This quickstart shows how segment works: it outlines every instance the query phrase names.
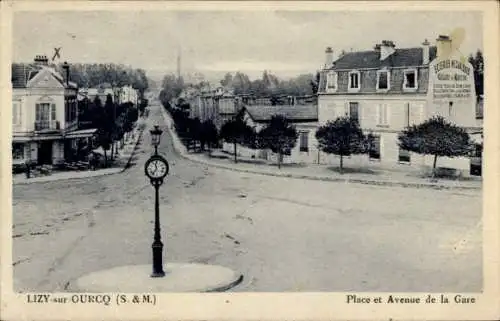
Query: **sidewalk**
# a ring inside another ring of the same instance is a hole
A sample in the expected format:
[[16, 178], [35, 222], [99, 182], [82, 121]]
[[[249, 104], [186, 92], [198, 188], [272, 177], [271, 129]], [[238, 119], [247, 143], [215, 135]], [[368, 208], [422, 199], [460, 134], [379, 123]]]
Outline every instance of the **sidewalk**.
[[56, 171], [49, 175], [45, 176], [34, 177], [27, 179], [24, 173], [12, 175], [12, 181], [13, 185], [29, 184], [43, 182], [57, 181], [61, 180], [78, 179], [109, 175], [119, 173], [124, 171], [128, 168], [138, 146], [142, 135], [142, 130], [138, 129], [141, 123], [145, 123], [145, 120], [139, 119], [134, 130], [134, 139], [125, 143], [123, 149], [119, 150], [119, 157], [116, 161], [119, 165], [118, 167], [99, 169], [94, 171], [90, 170], [80, 171], [62, 171], [58, 172]]
[[[341, 174], [331, 169], [338, 167], [334, 165], [298, 164], [283, 165], [279, 170], [275, 164], [262, 160], [253, 159], [246, 157], [238, 157], [238, 163], [234, 163], [232, 155], [226, 154], [219, 151], [214, 151], [211, 158], [205, 154], [201, 154], [189, 153], [178, 137], [173, 128], [173, 121], [163, 107], [160, 107], [165, 120], [166, 125], [171, 135], [174, 147], [183, 158], [206, 165], [235, 171], [272, 176], [337, 182], [350, 183], [356, 183], [383, 186], [395, 186], [417, 188], [449, 189], [464, 190], [482, 190], [482, 181], [477, 179], [463, 180], [451, 180], [441, 179], [436, 182], [432, 182], [427, 178], [418, 177], [414, 171], [405, 172], [401, 171], [392, 171], [381, 169], [364, 169], [363, 172], [357, 172]], [[346, 172], [350, 169], [348, 163]], [[354, 169], [355, 172], [360, 169]]]

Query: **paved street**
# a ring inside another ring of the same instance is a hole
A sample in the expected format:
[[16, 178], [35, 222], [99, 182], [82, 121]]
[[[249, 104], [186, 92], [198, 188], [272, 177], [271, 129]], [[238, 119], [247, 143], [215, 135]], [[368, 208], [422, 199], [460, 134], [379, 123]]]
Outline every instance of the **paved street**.
[[[171, 173], [160, 191], [162, 233], [167, 252], [165, 260], [176, 262], [195, 262], [222, 265], [244, 273], [245, 281], [232, 291], [448, 291], [480, 291], [482, 284], [481, 241], [481, 191], [464, 192], [382, 187], [270, 177], [205, 167], [177, 157], [172, 149], [171, 141], [165, 132], [160, 150], [171, 162]], [[16, 290], [51, 291], [63, 290], [68, 281], [90, 272], [122, 265], [150, 263], [153, 228], [153, 189], [144, 175], [143, 164], [151, 152], [149, 132], [146, 131], [133, 167], [121, 174], [75, 180], [13, 186], [14, 220], [13, 240], [14, 284]], [[154, 120], [162, 121], [158, 107], [153, 105], [148, 130]]]

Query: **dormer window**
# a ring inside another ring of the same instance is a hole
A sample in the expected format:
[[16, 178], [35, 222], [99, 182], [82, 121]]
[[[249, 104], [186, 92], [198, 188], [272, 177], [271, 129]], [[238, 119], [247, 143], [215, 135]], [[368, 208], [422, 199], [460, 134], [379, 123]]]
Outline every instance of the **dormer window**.
[[390, 74], [388, 70], [379, 70], [377, 73], [377, 90], [384, 91], [386, 91], [390, 89]]
[[360, 87], [360, 72], [358, 71], [351, 71], [349, 74], [349, 83], [348, 85], [349, 91], [359, 91]]
[[327, 73], [327, 78], [326, 91], [329, 92], [335, 92], [337, 89], [337, 73], [336, 73], [332, 71]]
[[417, 71], [414, 69], [404, 70], [404, 76], [403, 89], [408, 90], [413, 90], [417, 89]]

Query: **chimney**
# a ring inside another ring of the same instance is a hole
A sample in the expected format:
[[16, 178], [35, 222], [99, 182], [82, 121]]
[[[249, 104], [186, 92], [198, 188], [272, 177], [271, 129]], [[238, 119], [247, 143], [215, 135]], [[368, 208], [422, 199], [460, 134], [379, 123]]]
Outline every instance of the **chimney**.
[[395, 44], [391, 41], [387, 40], [383, 40], [381, 44], [380, 45], [380, 60], [382, 61], [384, 60], [395, 52]]
[[332, 67], [333, 63], [333, 51], [331, 47], [327, 47], [325, 51], [325, 68], [329, 68]]
[[65, 70], [66, 76], [66, 84], [69, 88], [69, 64], [65, 61], [63, 64], [62, 68]]
[[42, 65], [47, 66], [48, 64], [48, 60], [47, 56], [43, 55], [36, 55], [34, 59], [35, 64], [38, 65]]
[[422, 51], [423, 55], [422, 58], [422, 64], [425, 65], [429, 64], [430, 56], [430, 44], [426, 38], [425, 40], [422, 44]]
[[450, 37], [446, 35], [439, 35], [437, 39], [436, 38], [437, 52], [437, 57], [440, 58], [447, 58], [451, 53], [451, 48], [452, 42]]

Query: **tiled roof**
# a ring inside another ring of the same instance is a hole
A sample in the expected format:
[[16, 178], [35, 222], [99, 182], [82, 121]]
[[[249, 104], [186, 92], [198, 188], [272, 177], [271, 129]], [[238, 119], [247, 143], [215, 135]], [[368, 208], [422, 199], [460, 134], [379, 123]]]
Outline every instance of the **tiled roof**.
[[32, 79], [41, 69], [40, 67], [33, 65], [25, 64], [13, 63], [11, 67], [11, 82], [13, 88], [25, 88], [28, 81]]
[[[407, 48], [395, 49], [395, 52], [383, 61], [380, 60], [380, 53], [374, 50], [368, 51], [350, 52], [343, 55], [334, 62], [335, 65], [333, 69], [357, 69], [370, 68], [393, 67], [400, 67], [419, 66], [423, 65], [423, 47], [418, 47], [416, 48]], [[429, 60], [431, 61], [435, 59], [437, 50], [435, 46], [431, 46], [429, 49]]]
[[281, 115], [286, 117], [289, 121], [294, 122], [306, 122], [317, 121], [318, 115], [317, 105], [311, 105], [289, 106], [246, 106], [244, 107], [248, 113], [251, 118], [256, 122], [265, 122], [270, 120], [273, 115]]
[[[32, 64], [13, 63], [11, 69], [11, 82], [13, 88], [25, 88], [28, 82], [34, 78], [42, 69], [48, 70], [59, 83], [66, 87], [66, 83], [61, 75], [56, 71], [52, 68], [49, 67]], [[70, 81], [68, 87], [77, 88], [77, 84]]]

